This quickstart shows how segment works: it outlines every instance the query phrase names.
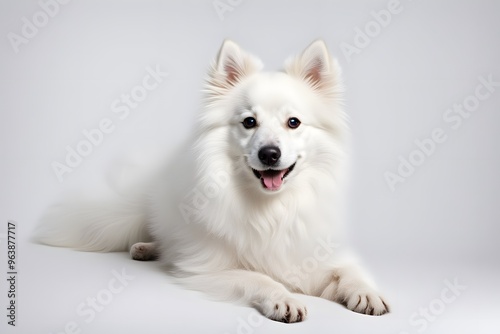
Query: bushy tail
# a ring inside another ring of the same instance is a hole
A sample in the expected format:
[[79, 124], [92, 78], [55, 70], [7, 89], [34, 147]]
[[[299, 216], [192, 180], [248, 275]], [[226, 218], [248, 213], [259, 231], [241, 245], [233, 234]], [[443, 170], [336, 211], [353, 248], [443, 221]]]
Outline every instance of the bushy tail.
[[137, 242], [146, 242], [151, 241], [146, 224], [147, 215], [146, 210], [146, 203], [144, 199], [126, 199], [118, 197], [102, 201], [77, 199], [68, 200], [61, 204], [50, 207], [42, 218], [41, 222], [35, 231], [34, 240], [40, 243], [54, 246], [74, 248], [79, 250], [101, 252], [128, 251], [131, 245]]

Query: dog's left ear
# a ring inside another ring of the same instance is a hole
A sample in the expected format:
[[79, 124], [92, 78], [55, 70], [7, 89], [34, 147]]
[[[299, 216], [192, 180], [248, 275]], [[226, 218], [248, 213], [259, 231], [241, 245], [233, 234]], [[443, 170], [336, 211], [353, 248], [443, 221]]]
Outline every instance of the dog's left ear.
[[289, 75], [300, 78], [305, 81], [316, 91], [326, 96], [328, 96], [340, 92], [340, 68], [336, 60], [331, 57], [323, 40], [316, 40], [305, 49], [301, 55], [288, 59], [285, 64], [285, 70]]

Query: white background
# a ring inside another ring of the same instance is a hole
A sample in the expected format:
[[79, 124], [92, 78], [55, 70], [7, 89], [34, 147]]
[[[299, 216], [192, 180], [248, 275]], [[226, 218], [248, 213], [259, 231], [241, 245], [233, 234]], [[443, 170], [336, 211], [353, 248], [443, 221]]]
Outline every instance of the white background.
[[[22, 36], [23, 16], [30, 21], [42, 9], [37, 1], [2, 1], [0, 5], [0, 161], [0, 234], [5, 234], [8, 219], [18, 221], [19, 272], [17, 328], [8, 327], [5, 306], [0, 307], [1, 333], [61, 333], [67, 323], [75, 321], [82, 333], [396, 333], [490, 333], [498, 329], [500, 262], [499, 232], [500, 142], [500, 86], [455, 130], [442, 118], [447, 109], [473, 95], [481, 77], [500, 81], [500, 1], [419, 1], [401, 0], [400, 11], [349, 60], [342, 51], [343, 42], [354, 46], [355, 31], [376, 22], [370, 12], [388, 9], [387, 1], [223, 1], [232, 8], [219, 16], [212, 1], [72, 1], [65, 5], [16, 52], [8, 38], [9, 32]], [[353, 135], [353, 159], [348, 226], [352, 243], [390, 301], [393, 312], [382, 317], [369, 317], [350, 312], [338, 304], [306, 296], [298, 296], [309, 304], [309, 320], [299, 324], [282, 324], [260, 318], [254, 309], [209, 301], [202, 295], [174, 286], [155, 263], [132, 262], [125, 254], [92, 254], [35, 245], [27, 241], [43, 210], [69, 190], [107, 184], [113, 187], [150, 157], [167, 155], [190, 133], [199, 108], [202, 84], [207, 66], [227, 36], [263, 59], [267, 70], [280, 69], [286, 56], [298, 53], [314, 39], [323, 38], [341, 64], [347, 90], [346, 103]], [[95, 128], [104, 117], [112, 119], [116, 129], [60, 183], [50, 165], [54, 161], [64, 162], [67, 146], [75, 147], [83, 138], [82, 130]], [[148, 68], [158, 66], [170, 74], [126, 119], [120, 120], [111, 110], [111, 103], [140, 83]], [[447, 136], [404, 183], [398, 183], [392, 192], [383, 174], [397, 171], [401, 156], [407, 159], [417, 148], [415, 141], [429, 138], [434, 128], [441, 128]], [[78, 305], [106, 289], [114, 271], [123, 269], [135, 278], [88, 324], [76, 311]], [[446, 280], [466, 286], [452, 303], [439, 302]], [[7, 305], [7, 284], [1, 278], [0, 305]], [[413, 315], [430, 306], [432, 321]], [[5, 240], [0, 240], [2, 268], [6, 268]], [[116, 161], [123, 167], [119, 172], [109, 173]]]

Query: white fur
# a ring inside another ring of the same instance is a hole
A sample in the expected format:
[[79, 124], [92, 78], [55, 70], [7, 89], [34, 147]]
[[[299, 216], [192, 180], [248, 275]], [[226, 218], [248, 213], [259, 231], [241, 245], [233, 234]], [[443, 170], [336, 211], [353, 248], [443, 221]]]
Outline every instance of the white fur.
[[[132, 258], [149, 259], [151, 254], [159, 254], [160, 261], [184, 284], [192, 288], [204, 291], [219, 299], [236, 299], [255, 307], [271, 319], [288, 322], [302, 321], [308, 315], [305, 306], [292, 296], [292, 292], [315, 295], [345, 304], [350, 309], [358, 312], [378, 315], [387, 312], [388, 308], [364, 272], [339, 248], [326, 258], [317, 251], [323, 241], [340, 238], [341, 187], [345, 176], [345, 145], [347, 128], [341, 100], [342, 86], [338, 64], [330, 56], [324, 43], [317, 40], [300, 55], [287, 60], [284, 72], [261, 72], [262, 64], [257, 58], [248, 54], [232, 41], [225, 41], [207, 77], [205, 109], [201, 112], [196, 141], [179, 150], [175, 162], [165, 167], [160, 174], [152, 177], [148, 195], [137, 195], [135, 200], [117, 198], [106, 202], [88, 202], [64, 204], [46, 214], [38, 232], [38, 241], [47, 244], [96, 251], [122, 251], [131, 249]], [[277, 145], [283, 153], [276, 168], [284, 169], [296, 162], [295, 168], [285, 179], [278, 191], [265, 190], [252, 171], [265, 169], [258, 157], [259, 148], [267, 145]], [[241, 123], [248, 116], [256, 117], [259, 126], [251, 129], [244, 128]], [[297, 129], [287, 128], [287, 119], [296, 116], [302, 123]], [[135, 242], [141, 243], [130, 249]], [[299, 267], [301, 274], [294, 272]]]

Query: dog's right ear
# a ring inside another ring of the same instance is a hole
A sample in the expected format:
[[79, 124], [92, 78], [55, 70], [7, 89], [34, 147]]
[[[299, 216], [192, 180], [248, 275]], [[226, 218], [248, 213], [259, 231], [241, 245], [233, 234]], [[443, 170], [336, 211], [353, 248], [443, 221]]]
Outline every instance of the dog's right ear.
[[227, 84], [234, 86], [236, 84], [244, 77], [252, 73], [256, 72], [262, 68], [262, 64], [260, 60], [253, 56], [248, 54], [239, 47], [235, 42], [226, 39], [220, 49], [217, 57], [216, 66], [217, 72], [222, 75]]
[[211, 96], [222, 94], [237, 84], [245, 77], [251, 74], [259, 71], [262, 67], [262, 62], [257, 58], [245, 52], [234, 42], [230, 40], [225, 40], [222, 45], [219, 51], [215, 62], [212, 66], [209, 72], [209, 77], [207, 81], [207, 90]]

